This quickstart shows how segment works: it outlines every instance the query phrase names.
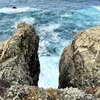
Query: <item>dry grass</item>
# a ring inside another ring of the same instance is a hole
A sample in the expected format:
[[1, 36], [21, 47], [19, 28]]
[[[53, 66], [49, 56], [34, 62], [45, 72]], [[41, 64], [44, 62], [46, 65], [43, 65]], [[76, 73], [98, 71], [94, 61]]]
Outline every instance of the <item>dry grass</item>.
[[58, 99], [57, 92], [57, 91], [51, 88], [46, 91], [51, 94], [54, 98], [54, 100], [57, 100]]

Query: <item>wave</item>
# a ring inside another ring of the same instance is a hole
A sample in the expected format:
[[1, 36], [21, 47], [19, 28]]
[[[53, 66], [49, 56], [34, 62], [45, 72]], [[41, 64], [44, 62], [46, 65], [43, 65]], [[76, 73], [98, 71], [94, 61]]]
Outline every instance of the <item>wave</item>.
[[0, 13], [6, 13], [7, 14], [12, 13], [16, 13], [25, 12], [38, 10], [36, 8], [24, 7], [19, 7], [15, 9], [14, 9], [10, 7], [4, 7], [0, 9]]
[[58, 24], [52, 23], [54, 24], [50, 23], [49, 25], [44, 25], [39, 29], [42, 31], [46, 31], [53, 32], [54, 29], [56, 29], [60, 27], [60, 24]]
[[100, 11], [100, 6], [93, 6], [93, 8], [94, 8], [99, 11]]

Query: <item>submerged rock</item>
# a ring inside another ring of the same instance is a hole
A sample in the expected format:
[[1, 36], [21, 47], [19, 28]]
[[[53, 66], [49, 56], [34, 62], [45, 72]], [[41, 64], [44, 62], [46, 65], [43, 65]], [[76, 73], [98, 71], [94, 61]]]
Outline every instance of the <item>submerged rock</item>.
[[34, 85], [38, 85], [38, 82], [40, 70], [40, 66], [38, 56], [38, 48], [39, 38], [35, 31], [34, 27], [31, 25], [30, 25], [23, 23], [19, 23], [17, 27], [17, 29], [15, 33], [14, 33], [12, 37], [5, 41], [0, 43], [0, 79], [5, 79], [9, 80], [12, 84], [19, 84]]
[[17, 7], [15, 6], [11, 7], [14, 9], [17, 9]]
[[63, 88], [72, 86], [73, 87], [77, 87], [84, 90], [88, 90], [89, 88], [97, 86], [100, 82], [100, 26], [96, 27], [94, 27], [90, 29], [86, 30], [83, 31], [75, 35], [75, 36], [71, 45], [67, 46], [64, 50], [62, 54], [60, 59], [59, 70], [60, 73], [59, 78], [59, 88]]

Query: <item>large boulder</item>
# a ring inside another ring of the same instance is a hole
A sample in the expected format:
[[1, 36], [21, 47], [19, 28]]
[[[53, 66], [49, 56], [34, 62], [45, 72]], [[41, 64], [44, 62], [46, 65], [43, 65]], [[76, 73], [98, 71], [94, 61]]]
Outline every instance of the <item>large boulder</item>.
[[66, 47], [63, 52], [60, 59], [59, 68], [60, 75], [59, 76], [59, 88], [63, 88], [72, 86], [73, 87], [77, 87], [84, 90], [84, 89], [86, 90], [90, 88], [90, 87], [94, 87], [99, 85], [100, 83], [100, 26], [96, 27], [94, 27], [90, 29], [82, 31], [75, 35], [74, 40], [73, 38], [72, 44]]
[[15, 33], [14, 33], [12, 37], [7, 40], [3, 42], [0, 42], [0, 79], [8, 80], [13, 84], [19, 84], [34, 85], [38, 85], [38, 82], [40, 70], [40, 66], [38, 56], [38, 48], [39, 38], [35, 31], [34, 27], [31, 25], [30, 25], [23, 23], [19, 23], [17, 27], [17, 29]]

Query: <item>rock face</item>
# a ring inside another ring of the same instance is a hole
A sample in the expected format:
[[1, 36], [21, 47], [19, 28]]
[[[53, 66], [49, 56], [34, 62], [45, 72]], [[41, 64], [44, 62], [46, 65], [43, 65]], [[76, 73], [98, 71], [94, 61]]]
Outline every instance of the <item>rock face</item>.
[[24, 85], [12, 85], [6, 92], [3, 97], [0, 97], [0, 100], [100, 100], [95, 97], [96, 96], [89, 95], [83, 92], [83, 91], [76, 88], [71, 88], [73, 87], [62, 89], [51, 89], [53, 88], [45, 89], [32, 86]]
[[37, 51], [38, 53], [38, 46], [39, 38], [35, 31], [34, 27], [32, 25], [28, 25], [24, 23], [19, 23], [17, 27], [17, 29], [13, 36], [6, 41], [2, 42], [0, 42], [0, 79], [3, 79], [8, 80], [13, 84], [19, 84], [34, 85], [38, 85], [37, 83], [39, 78], [40, 68], [40, 66]]
[[100, 26], [99, 26], [81, 32], [75, 35], [75, 36], [71, 45], [67, 46], [64, 50], [62, 54], [60, 59], [59, 70], [60, 73], [59, 78], [59, 88], [63, 88], [72, 86], [73, 87], [77, 87], [84, 90], [84, 89], [86, 90], [90, 88], [90, 87], [94, 87], [98, 85], [100, 82]]

